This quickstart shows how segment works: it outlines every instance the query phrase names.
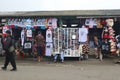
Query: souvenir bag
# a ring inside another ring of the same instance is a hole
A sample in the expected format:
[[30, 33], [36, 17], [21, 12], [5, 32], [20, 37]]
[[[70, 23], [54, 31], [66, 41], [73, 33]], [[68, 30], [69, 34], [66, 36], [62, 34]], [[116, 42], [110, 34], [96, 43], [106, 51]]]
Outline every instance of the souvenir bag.
[[13, 45], [11, 47], [10, 45], [9, 52], [14, 52], [15, 49]]
[[15, 51], [14, 40], [12, 39], [11, 45], [9, 49], [9, 52], [14, 52]]

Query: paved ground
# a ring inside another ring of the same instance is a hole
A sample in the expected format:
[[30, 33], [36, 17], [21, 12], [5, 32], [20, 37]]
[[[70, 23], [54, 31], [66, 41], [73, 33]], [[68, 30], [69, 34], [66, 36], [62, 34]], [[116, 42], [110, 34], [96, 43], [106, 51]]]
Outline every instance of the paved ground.
[[[34, 59], [19, 60], [15, 61], [17, 62], [18, 71], [14, 72], [8, 71], [11, 69], [11, 65], [9, 65], [7, 71], [0, 70], [0, 80], [120, 80], [120, 65], [116, 64], [114, 64], [115, 59], [104, 59], [103, 63], [98, 60], [92, 58], [86, 61], [67, 61], [64, 63], [53, 63], [53, 62], [49, 64], [48, 61], [45, 60], [39, 63]], [[0, 67], [2, 67], [3, 61], [3, 59], [0, 59]]]

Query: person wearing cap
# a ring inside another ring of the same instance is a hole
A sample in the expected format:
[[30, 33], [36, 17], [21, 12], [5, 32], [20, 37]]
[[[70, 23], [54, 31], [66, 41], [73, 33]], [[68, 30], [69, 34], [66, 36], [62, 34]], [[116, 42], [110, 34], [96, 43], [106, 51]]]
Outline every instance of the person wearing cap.
[[11, 35], [11, 31], [9, 30], [7, 30], [6, 33], [6, 38], [4, 39], [2, 39], [3, 48], [5, 52], [5, 60], [4, 67], [2, 67], [2, 70], [6, 70], [9, 63], [10, 62], [13, 68], [14, 69], [9, 70], [12, 71], [16, 71], [17, 70], [14, 56], [13, 52], [10, 52], [9, 50], [12, 45], [13, 41], [12, 43], [12, 39], [13, 39]]

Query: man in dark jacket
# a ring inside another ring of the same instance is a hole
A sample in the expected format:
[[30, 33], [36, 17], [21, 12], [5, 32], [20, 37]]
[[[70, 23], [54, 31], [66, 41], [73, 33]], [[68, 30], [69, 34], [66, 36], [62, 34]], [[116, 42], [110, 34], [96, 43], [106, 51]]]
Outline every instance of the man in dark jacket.
[[8, 29], [6, 32], [6, 38], [3, 38], [2, 40], [3, 48], [5, 51], [5, 60], [4, 67], [2, 67], [2, 70], [6, 70], [9, 63], [10, 62], [13, 68], [14, 69], [9, 70], [12, 71], [16, 71], [17, 70], [14, 56], [13, 52], [10, 52], [9, 50], [13, 43], [12, 42], [12, 38], [11, 33]]

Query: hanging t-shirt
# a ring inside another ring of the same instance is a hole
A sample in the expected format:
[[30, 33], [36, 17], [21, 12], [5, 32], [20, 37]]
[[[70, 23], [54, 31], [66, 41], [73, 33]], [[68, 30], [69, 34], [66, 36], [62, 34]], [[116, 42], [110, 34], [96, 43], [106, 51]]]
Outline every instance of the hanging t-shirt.
[[94, 28], [92, 27], [97, 26], [97, 19], [91, 19], [93, 18], [89, 19], [86, 19], [85, 24], [87, 26], [89, 26], [89, 28]]
[[47, 43], [46, 46], [46, 54], [44, 55], [48, 56], [51, 56], [52, 54], [53, 44], [51, 43]]
[[49, 18], [47, 23], [48, 25], [48, 27], [52, 27], [52, 18]]
[[21, 44], [23, 47], [24, 44], [25, 34], [23, 29], [21, 32]]
[[46, 42], [53, 42], [52, 37], [52, 32], [49, 28], [46, 32]]
[[52, 26], [54, 29], [57, 28], [57, 20], [58, 19], [54, 18], [52, 20]]
[[90, 19], [89, 24], [89, 28], [93, 28], [94, 24], [94, 20], [92, 19]]
[[31, 26], [32, 19], [31, 21], [31, 19], [27, 19], [26, 22], [26, 26]]
[[79, 42], [86, 42], [87, 41], [88, 29], [86, 28], [79, 28]]
[[2, 28], [2, 32], [4, 36], [6, 35], [6, 31], [10, 29], [9, 28], [8, 26], [3, 26]]
[[38, 19], [37, 24], [38, 26], [42, 26], [43, 27], [44, 26], [45, 28], [45, 19]]
[[30, 38], [32, 37], [32, 31], [33, 30], [29, 29], [27, 31], [27, 37]]
[[85, 25], [89, 26], [89, 24], [90, 20], [88, 19], [85, 20]]

